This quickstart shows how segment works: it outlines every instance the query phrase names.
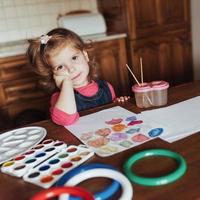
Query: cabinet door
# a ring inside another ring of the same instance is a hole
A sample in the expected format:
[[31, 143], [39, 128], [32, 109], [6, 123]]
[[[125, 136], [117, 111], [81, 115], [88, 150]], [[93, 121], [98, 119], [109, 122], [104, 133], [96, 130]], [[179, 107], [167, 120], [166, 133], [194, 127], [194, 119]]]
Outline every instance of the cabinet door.
[[190, 30], [190, 7], [189, 0], [141, 0], [126, 0], [126, 7], [128, 27], [128, 32], [131, 39], [135, 39], [147, 37], [156, 34], [160, 34], [164, 32], [167, 32], [175, 30], [179, 30], [184, 29], [188, 31]]
[[[0, 60], [0, 117], [2, 122], [5, 118], [8, 123], [4, 125], [0, 123], [0, 125], [3, 128], [1, 129], [14, 126], [14, 121], [19, 114], [24, 111], [28, 109], [36, 110], [41, 111], [47, 113], [49, 112], [48, 95], [38, 87], [38, 78], [35, 74], [31, 69], [28, 63], [27, 59], [25, 55], [20, 55], [16, 56], [2, 58]], [[30, 115], [34, 114], [30, 112]], [[28, 118], [27, 121], [28, 124]], [[9, 126], [6, 125], [9, 124]]]
[[19, 55], [17, 56], [8, 57], [4, 58], [0, 58], [0, 81], [6, 81], [19, 79], [29, 77], [35, 76], [35, 73], [32, 72], [30, 67], [28, 63], [28, 61], [25, 55]]
[[31, 100], [39, 98], [43, 98], [47, 95], [38, 87], [38, 80], [34, 77], [29, 77], [31, 78], [27, 78], [16, 80], [10, 81], [6, 81], [2, 83], [1, 82], [2, 95], [3, 97], [0, 105], [4, 106], [23, 102], [23, 101], [28, 103], [29, 100]]
[[180, 26], [188, 23], [189, 26], [190, 18], [190, 2], [187, 0], [160, 0], [160, 11], [162, 19], [162, 24], [165, 25], [172, 25], [179, 24]]
[[126, 55], [125, 40], [123, 37], [122, 39], [118, 39], [101, 42], [98, 42], [94, 44], [94, 51], [93, 53], [98, 64], [99, 65], [100, 77], [105, 80], [111, 83], [113, 86], [115, 90], [117, 96], [122, 95], [128, 95], [130, 89], [129, 84], [128, 75], [126, 67], [127, 59]]
[[192, 81], [193, 77], [191, 53], [191, 48], [190, 39], [189, 33], [185, 32], [184, 33], [170, 34], [163, 36], [150, 37], [150, 38], [139, 40], [131, 42], [132, 67], [135, 74], [140, 81], [141, 74], [140, 76], [140, 65], [139, 58], [142, 57], [143, 61], [143, 71], [144, 81], [148, 82], [156, 80], [164, 80], [168, 81], [171, 85], [175, 85], [180, 84], [186, 82]]
[[126, 2], [127, 16], [128, 27], [128, 31], [130, 38], [130, 39], [134, 39], [143, 37], [149, 35], [149, 31], [150, 32], [158, 27], [159, 19], [159, 14], [157, 11], [157, 5], [156, 0], [127, 0], [129, 1], [124, 1]]

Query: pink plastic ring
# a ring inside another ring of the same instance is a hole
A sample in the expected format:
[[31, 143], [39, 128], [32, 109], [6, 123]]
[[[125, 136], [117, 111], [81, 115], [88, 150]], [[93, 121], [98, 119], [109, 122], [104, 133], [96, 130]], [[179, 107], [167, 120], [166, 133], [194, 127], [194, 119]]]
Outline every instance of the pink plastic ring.
[[62, 194], [69, 194], [78, 197], [82, 198], [84, 200], [94, 200], [94, 199], [93, 195], [89, 192], [79, 187], [71, 187], [65, 186], [67, 187], [54, 187], [40, 192], [31, 198], [31, 200], [44, 200], [52, 198], [58, 196]]

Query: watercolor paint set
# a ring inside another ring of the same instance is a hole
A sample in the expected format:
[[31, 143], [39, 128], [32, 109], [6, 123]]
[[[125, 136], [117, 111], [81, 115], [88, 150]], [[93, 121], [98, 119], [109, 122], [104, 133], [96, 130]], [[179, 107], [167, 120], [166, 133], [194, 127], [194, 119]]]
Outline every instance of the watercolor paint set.
[[21, 128], [10, 131], [0, 134], [0, 164], [11, 159], [24, 152], [36, 145], [41, 141], [43, 140], [43, 139], [46, 135], [46, 131], [45, 129], [41, 127], [33, 126], [34, 127], [29, 127]]
[[84, 146], [79, 146], [71, 145], [66, 148], [65, 148], [60, 152], [56, 154], [49, 159], [47, 160], [24, 175], [23, 178], [26, 181], [42, 187], [44, 188], [48, 188], [58, 181], [65, 173], [78, 166], [89, 159], [90, 158], [94, 155], [94, 152]]
[[67, 146], [67, 144], [62, 141], [50, 139], [45, 139], [42, 143], [38, 144], [46, 135], [46, 130], [41, 127], [27, 127], [23, 128], [17, 129], [7, 132], [0, 134], [0, 150], [1, 156], [0, 160], [2, 165], [1, 168], [1, 172], [17, 177], [22, 177], [26, 181], [45, 188], [49, 188], [51, 186], [65, 173], [81, 164], [93, 156], [95, 152], [93, 152], [83, 145], [78, 146], [74, 145]]
[[47, 139], [49, 140], [46, 140], [34, 147], [30, 150], [16, 157], [10, 161], [5, 162], [2, 166], [1, 169], [2, 172], [10, 175], [18, 177], [22, 177], [25, 174], [30, 170], [38, 165], [50, 157], [59, 152], [64, 148], [66, 148], [67, 145], [64, 142], [60, 141], [54, 141], [51, 139]]

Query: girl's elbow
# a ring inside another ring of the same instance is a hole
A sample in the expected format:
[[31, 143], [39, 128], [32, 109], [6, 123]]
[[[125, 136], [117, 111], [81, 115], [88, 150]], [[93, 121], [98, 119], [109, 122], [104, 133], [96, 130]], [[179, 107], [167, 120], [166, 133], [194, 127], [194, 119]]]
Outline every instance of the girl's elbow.
[[66, 117], [59, 117], [61, 118], [52, 115], [51, 118], [54, 123], [58, 125], [64, 126], [68, 126], [73, 124], [79, 119], [79, 115], [75, 115], [75, 116], [70, 118]]

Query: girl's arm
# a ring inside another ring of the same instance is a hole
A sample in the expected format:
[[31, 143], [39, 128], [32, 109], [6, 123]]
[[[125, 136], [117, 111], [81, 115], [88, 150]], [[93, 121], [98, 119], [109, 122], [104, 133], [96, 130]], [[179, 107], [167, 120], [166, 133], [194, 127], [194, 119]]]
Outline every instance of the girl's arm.
[[79, 113], [78, 115], [76, 105], [73, 87], [71, 80], [68, 76], [54, 76], [54, 77], [56, 84], [60, 90], [60, 94], [58, 94], [55, 100], [55, 96], [53, 96], [52, 96], [51, 115], [52, 120], [56, 123], [60, 125], [68, 125], [74, 123], [79, 117]]
[[77, 112], [76, 104], [75, 99], [73, 85], [71, 80], [69, 76], [54, 76], [55, 82], [56, 80], [56, 84], [60, 89], [60, 94], [58, 98], [56, 104], [55, 102], [55, 107], [61, 110], [66, 113], [71, 114], [73, 114]]
[[60, 110], [55, 107], [52, 106], [50, 110], [51, 112], [51, 118], [53, 122], [59, 125], [66, 126], [73, 124], [79, 119], [79, 113], [77, 112], [73, 114], [70, 115]]
[[116, 98], [116, 95], [113, 87], [108, 81], [107, 83], [109, 88], [112, 96], [112, 100], [113, 102]]

